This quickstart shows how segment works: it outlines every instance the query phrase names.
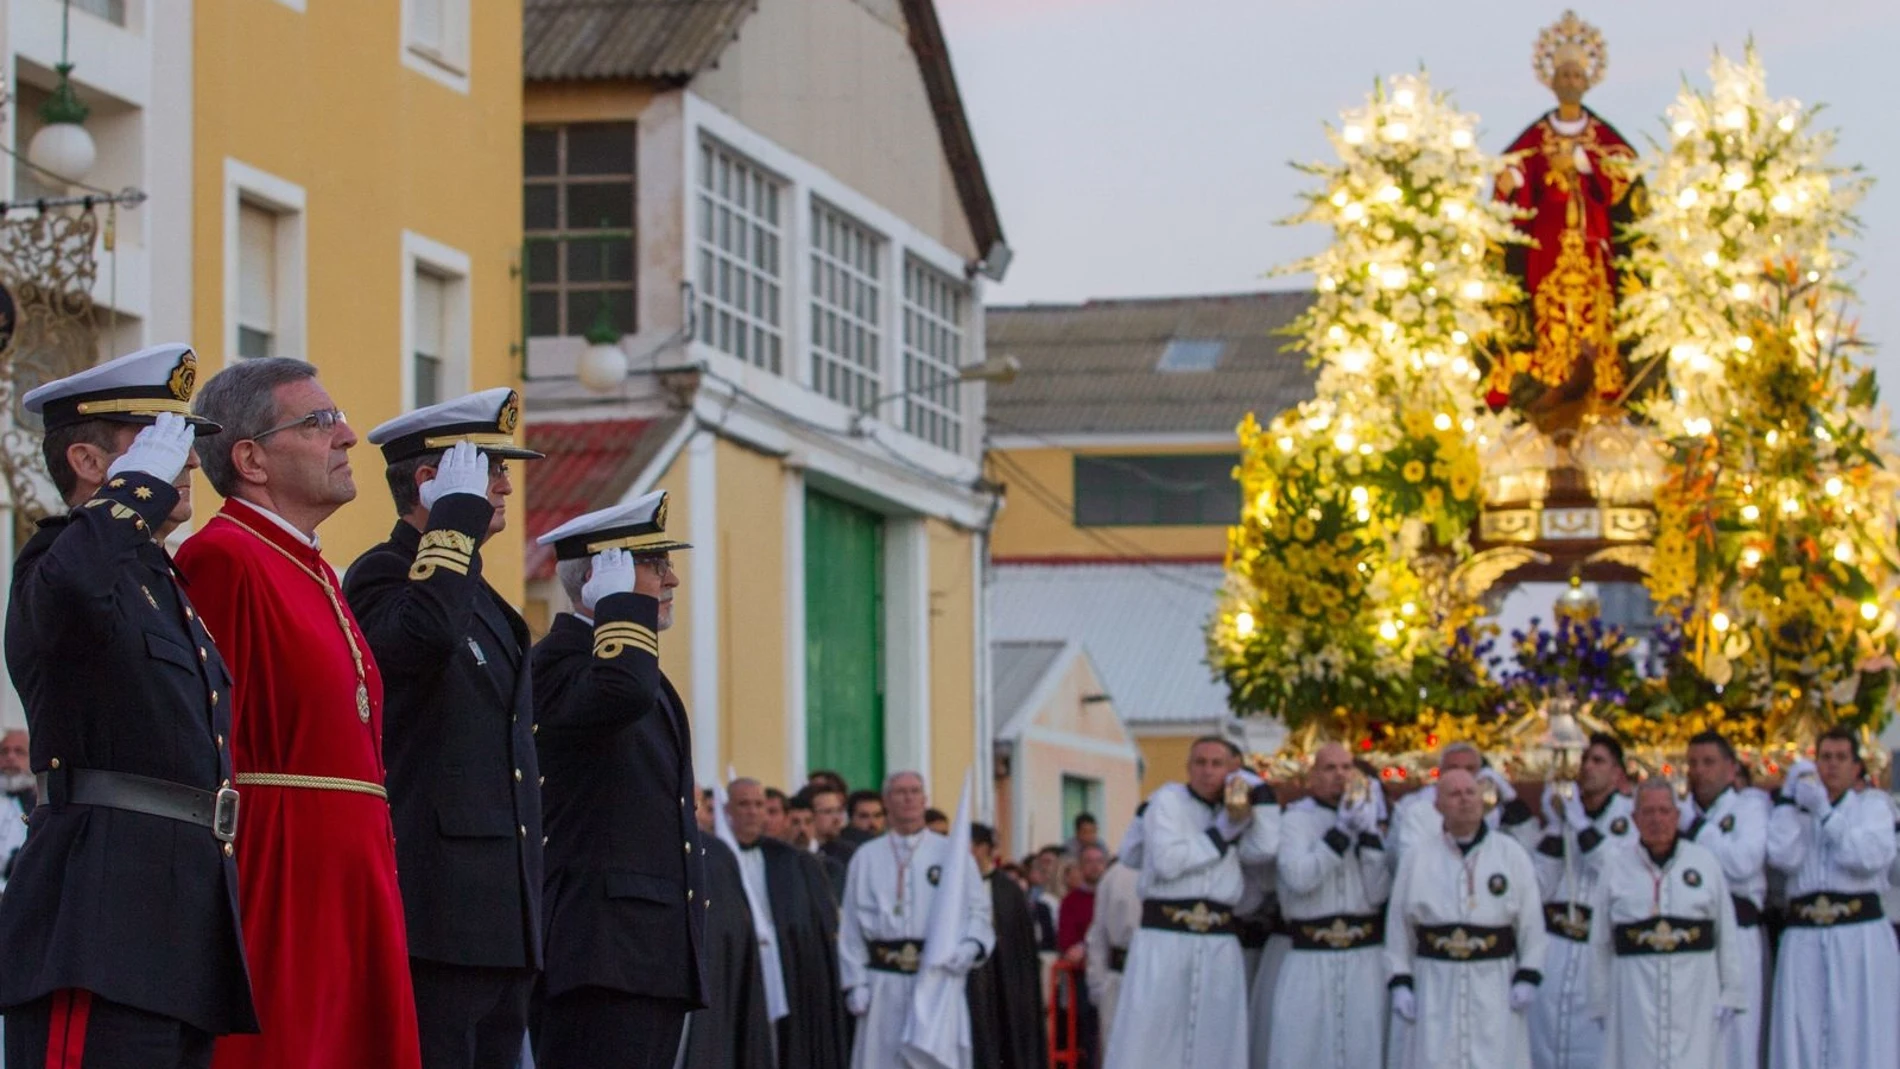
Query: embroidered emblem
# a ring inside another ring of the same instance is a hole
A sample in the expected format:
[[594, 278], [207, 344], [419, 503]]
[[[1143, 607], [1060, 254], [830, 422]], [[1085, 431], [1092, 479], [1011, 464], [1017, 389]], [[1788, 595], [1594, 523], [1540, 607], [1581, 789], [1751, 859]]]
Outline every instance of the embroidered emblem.
[[180, 401], [191, 401], [195, 386], [197, 364], [194, 352], [186, 350], [170, 374], [167, 385], [174, 398]]
[[1627, 819], [1623, 817], [1617, 817], [1611, 822], [1610, 829], [1611, 834], [1619, 836], [1625, 835], [1629, 829], [1629, 823]]
[[150, 500], [153, 496], [153, 492], [149, 487], [143, 486], [138, 486], [133, 489], [133, 493], [135, 497], [141, 500]]
[[498, 414], [497, 427], [501, 433], [512, 435], [517, 429], [520, 418], [520, 402], [518, 393], [511, 390], [508, 396], [503, 403]]
[[942, 875], [942, 867], [939, 865], [933, 865], [927, 870], [926, 875], [927, 881], [931, 886], [935, 886], [939, 885]]
[[1509, 885], [1508, 879], [1501, 873], [1494, 873], [1488, 880], [1487, 887], [1492, 895], [1501, 897], [1507, 892]]
[[1586, 942], [1589, 936], [1590, 919], [1580, 912], [1574, 913], [1567, 909], [1561, 909], [1547, 915], [1547, 927], [1556, 931], [1575, 942]]
[[1371, 936], [1373, 928], [1370, 924], [1348, 924], [1341, 918], [1336, 917], [1330, 925], [1325, 927], [1301, 926], [1306, 938], [1338, 950], [1349, 949], [1359, 945]]
[[921, 952], [919, 944], [912, 942], [905, 942], [899, 949], [882, 946], [874, 947], [873, 952], [879, 965], [905, 973], [914, 973], [919, 971], [921, 963]]
[[1667, 918], [1658, 920], [1653, 926], [1633, 933], [1630, 938], [1636, 944], [1661, 953], [1672, 953], [1683, 945], [1700, 939], [1701, 927], [1694, 925], [1678, 928], [1671, 925]]
[[1695, 869], [1691, 868], [1686, 870], [1683, 875], [1683, 880], [1686, 885], [1692, 888], [1700, 887], [1703, 882], [1699, 872]]
[[1724, 833], [1732, 832], [1735, 826], [1735, 819], [1733, 813], [1722, 818], [1718, 825], [1719, 829]]
[[664, 531], [666, 526], [668, 504], [669, 498], [663, 495], [654, 515], [653, 522], [657, 530]]
[[1463, 927], [1457, 927], [1449, 936], [1433, 935], [1429, 937], [1432, 948], [1454, 960], [1466, 960], [1478, 953], [1491, 950], [1499, 940], [1496, 935], [1487, 935], [1473, 938]]
[[413, 580], [425, 580], [433, 576], [437, 568], [445, 568], [458, 574], [467, 575], [476, 544], [475, 538], [455, 530], [442, 529], [425, 532], [421, 537], [417, 555], [408, 575]]
[[1844, 902], [1834, 900], [1822, 893], [1814, 901], [1796, 906], [1796, 911], [1798, 915], [1818, 926], [1831, 926], [1846, 918], [1857, 915], [1861, 909], [1861, 903], [1858, 899]]
[[1205, 902], [1197, 902], [1192, 909], [1173, 907], [1166, 912], [1169, 920], [1197, 934], [1205, 934], [1214, 928], [1226, 925], [1231, 920], [1231, 913], [1226, 911], [1210, 910]]
[[126, 484], [126, 480], [121, 476], [110, 481], [107, 485], [109, 489], [117, 489], [121, 488]]

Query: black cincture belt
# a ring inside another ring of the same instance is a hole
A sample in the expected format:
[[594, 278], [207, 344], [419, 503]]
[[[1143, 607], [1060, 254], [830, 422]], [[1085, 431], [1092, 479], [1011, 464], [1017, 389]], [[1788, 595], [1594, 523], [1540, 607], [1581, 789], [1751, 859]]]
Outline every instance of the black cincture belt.
[[217, 840], [227, 843], [234, 841], [238, 817], [238, 792], [228, 787], [214, 791], [204, 790], [173, 782], [129, 773], [94, 769], [64, 768], [36, 774], [39, 806], [83, 805], [124, 810], [173, 820], [209, 829]]
[[1233, 908], [1223, 904], [1201, 900], [1174, 900], [1148, 899], [1143, 901], [1142, 927], [1198, 935], [1237, 936], [1239, 931]]
[[1544, 917], [1546, 930], [1551, 934], [1575, 942], [1587, 942], [1592, 915], [1591, 907], [1558, 902], [1544, 904]]
[[1715, 949], [1715, 923], [1712, 919], [1659, 916], [1635, 923], [1615, 925], [1613, 932], [1615, 953], [1619, 956], [1663, 955], [1687, 952], [1707, 952]]
[[1462, 963], [1513, 958], [1517, 949], [1515, 931], [1510, 927], [1493, 927], [1470, 925], [1432, 925], [1417, 928], [1416, 953], [1421, 958]]
[[1255, 950], [1264, 948], [1270, 937], [1278, 930], [1277, 917], [1251, 917], [1238, 921], [1238, 935], [1243, 949]]
[[1341, 951], [1383, 945], [1385, 930], [1385, 916], [1376, 914], [1340, 914], [1306, 918], [1287, 918], [1287, 925], [1294, 950], [1319, 951]]
[[1108, 966], [1110, 971], [1119, 973], [1124, 971], [1129, 948], [1112, 946], [1109, 949], [1109, 959]]
[[1733, 907], [1738, 927], [1749, 928], [1759, 925], [1761, 920], [1761, 911], [1750, 898], [1739, 895], [1732, 895]]
[[1830, 927], [1874, 921], [1882, 918], [1884, 914], [1879, 896], [1871, 893], [1841, 893], [1819, 892], [1790, 900], [1785, 915], [1785, 926], [1790, 927]]
[[878, 971], [906, 974], [915, 974], [920, 971], [924, 944], [923, 940], [891, 940], [887, 941], [868, 941], [869, 967]]

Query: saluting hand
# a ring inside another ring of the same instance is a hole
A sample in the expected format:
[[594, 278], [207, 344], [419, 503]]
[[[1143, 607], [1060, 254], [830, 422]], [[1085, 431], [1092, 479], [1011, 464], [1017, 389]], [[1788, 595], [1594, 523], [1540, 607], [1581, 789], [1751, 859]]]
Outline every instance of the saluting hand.
[[582, 608], [590, 614], [599, 600], [612, 594], [633, 592], [635, 588], [636, 570], [632, 556], [624, 549], [615, 548], [602, 551], [594, 555], [591, 575], [581, 589]]
[[195, 427], [179, 413], [166, 412], [158, 414], [154, 423], [139, 432], [128, 449], [110, 464], [107, 474], [109, 479], [127, 471], [144, 474], [171, 484], [184, 469], [195, 439]]
[[445, 452], [436, 467], [434, 476], [419, 486], [420, 501], [425, 509], [431, 509], [438, 499], [453, 494], [469, 494], [486, 497], [490, 477], [488, 463], [475, 444], [466, 440], [457, 443]]

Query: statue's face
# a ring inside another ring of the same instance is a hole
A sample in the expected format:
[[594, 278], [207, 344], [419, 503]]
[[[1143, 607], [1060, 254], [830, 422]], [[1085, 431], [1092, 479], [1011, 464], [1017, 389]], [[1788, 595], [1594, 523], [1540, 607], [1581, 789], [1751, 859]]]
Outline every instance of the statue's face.
[[1552, 88], [1560, 104], [1575, 105], [1580, 103], [1588, 86], [1588, 77], [1582, 63], [1572, 60], [1566, 60], [1557, 64], [1552, 79]]

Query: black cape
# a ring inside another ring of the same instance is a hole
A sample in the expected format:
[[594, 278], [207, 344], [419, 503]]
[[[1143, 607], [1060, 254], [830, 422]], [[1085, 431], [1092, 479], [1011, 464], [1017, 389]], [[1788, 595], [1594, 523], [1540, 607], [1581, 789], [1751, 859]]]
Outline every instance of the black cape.
[[713, 836], [703, 838], [708, 895], [703, 962], [707, 1008], [690, 1014], [685, 1069], [773, 1069], [770, 1023], [767, 1016], [757, 938], [737, 861], [729, 847]]
[[851, 1049], [839, 970], [837, 939], [841, 913], [824, 862], [831, 860], [766, 837], [758, 842], [765, 855], [767, 883], [790, 1011], [778, 1029], [780, 1069], [842, 1069], [849, 1064]]
[[1036, 928], [1026, 895], [1008, 876], [998, 872], [988, 878], [992, 896], [995, 950], [989, 959], [969, 975], [967, 990], [972, 1026], [973, 1065], [978, 1069], [1044, 1069], [1047, 1063], [1046, 1008], [1042, 995]]

